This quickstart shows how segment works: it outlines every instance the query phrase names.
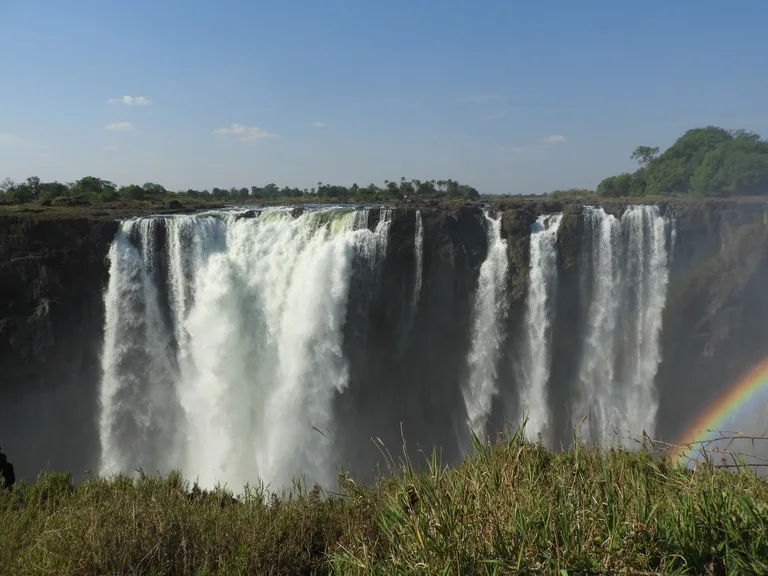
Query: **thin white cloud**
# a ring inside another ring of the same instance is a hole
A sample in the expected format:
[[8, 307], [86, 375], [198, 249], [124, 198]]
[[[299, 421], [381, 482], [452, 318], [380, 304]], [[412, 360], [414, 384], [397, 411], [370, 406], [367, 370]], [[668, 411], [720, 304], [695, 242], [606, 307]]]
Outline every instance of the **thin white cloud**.
[[325, 122], [321, 121], [313, 121], [310, 125], [316, 128], [322, 128], [327, 126], [329, 125]]
[[504, 146], [499, 148], [500, 151], [505, 152], [513, 153], [536, 152], [542, 152], [545, 148], [542, 146], [520, 146], [510, 147]]
[[109, 104], [123, 104], [129, 106], [141, 106], [148, 105], [152, 103], [152, 101], [142, 96], [134, 96], [126, 95], [120, 98], [111, 98], [106, 102]]
[[553, 143], [564, 142], [568, 139], [563, 135], [552, 135], [545, 137], [541, 140], [546, 143]]
[[0, 133], [0, 146], [5, 147], [15, 147], [23, 143], [23, 141], [18, 135], [11, 133]]
[[233, 122], [229, 127], [217, 129], [213, 131], [213, 134], [221, 136], [232, 136], [236, 137], [241, 141], [249, 141], [267, 138], [277, 136], [275, 135], [255, 126], [250, 127], [242, 125]]
[[114, 123], [110, 123], [105, 125], [104, 129], [108, 131], [136, 131], [135, 127], [133, 126], [131, 122], [116, 122]]
[[104, 148], [105, 151], [114, 151], [118, 150], [118, 147], [115, 145], [108, 145], [104, 146]]

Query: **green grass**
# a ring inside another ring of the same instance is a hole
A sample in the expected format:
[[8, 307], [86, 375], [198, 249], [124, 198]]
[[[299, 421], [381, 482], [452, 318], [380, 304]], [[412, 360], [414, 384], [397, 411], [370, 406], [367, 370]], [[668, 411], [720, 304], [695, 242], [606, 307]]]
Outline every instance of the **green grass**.
[[371, 487], [359, 486], [349, 476], [340, 476], [340, 494], [307, 492], [301, 483], [276, 496], [259, 487], [248, 487], [236, 498], [222, 488], [207, 493], [189, 486], [180, 476], [92, 479], [73, 489], [67, 475], [45, 475], [34, 485], [0, 492], [0, 574], [163, 574], [508, 574], [512, 573], [579, 574], [612, 571], [642, 571], [675, 574], [768, 574], [768, 483], [747, 472], [733, 473], [702, 465], [694, 473], [651, 457], [648, 453], [586, 449], [554, 453], [515, 434], [491, 446], [476, 445], [476, 454], [455, 467], [443, 467], [434, 456], [419, 473], [406, 457], [397, 464], [387, 456], [390, 472]]

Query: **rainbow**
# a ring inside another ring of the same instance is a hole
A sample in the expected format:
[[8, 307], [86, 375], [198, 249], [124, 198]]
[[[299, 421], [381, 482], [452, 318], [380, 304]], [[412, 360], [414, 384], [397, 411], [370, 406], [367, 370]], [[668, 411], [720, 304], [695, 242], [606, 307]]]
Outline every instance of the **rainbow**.
[[727, 425], [735, 419], [746, 416], [749, 410], [755, 407], [752, 400], [763, 393], [768, 393], [768, 355], [747, 374], [733, 385], [704, 411], [687, 430], [675, 444], [678, 448], [676, 454], [681, 464], [685, 464], [689, 459], [688, 453], [697, 451], [699, 443], [715, 439], [720, 431], [728, 430]]

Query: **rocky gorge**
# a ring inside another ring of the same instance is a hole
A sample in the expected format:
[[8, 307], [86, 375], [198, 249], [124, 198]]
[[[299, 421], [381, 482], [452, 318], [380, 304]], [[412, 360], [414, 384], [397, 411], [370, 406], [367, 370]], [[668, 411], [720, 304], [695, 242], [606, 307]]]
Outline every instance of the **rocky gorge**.
[[[33, 213], [0, 212], [0, 446], [13, 458], [19, 476], [31, 480], [41, 469], [104, 472], [141, 467], [149, 472], [173, 464], [196, 476], [238, 483], [258, 475], [278, 485], [297, 473], [328, 483], [339, 466], [368, 478], [380, 458], [373, 437], [395, 450], [405, 437], [410, 447], [440, 447], [446, 461], [456, 461], [466, 450], [468, 417], [480, 393], [482, 432], [491, 435], [536, 409], [547, 418], [538, 432], [551, 447], [568, 446], [582, 415], [613, 425], [611, 409], [652, 406], [650, 436], [674, 442], [699, 413], [768, 353], [768, 203], [755, 200], [665, 200], [637, 209], [617, 200], [590, 207], [578, 202], [518, 200], [457, 204], [330, 209], [332, 216], [313, 216], [315, 208], [271, 209], [249, 208], [179, 215], [116, 214], [80, 210]], [[620, 380], [626, 373], [627, 396], [618, 404], [595, 399], [613, 392], [600, 368]], [[535, 231], [551, 230], [554, 269], [532, 244]], [[603, 299], [625, 302], [608, 311], [597, 309], [601, 289], [621, 285]], [[613, 275], [600, 281], [600, 271], [608, 248]], [[615, 324], [611, 337], [594, 317], [598, 313]], [[122, 285], [114, 286], [117, 262], [125, 262]], [[548, 285], [532, 303], [535, 281]], [[532, 253], [537, 266], [551, 266], [541, 274], [532, 274]], [[250, 460], [255, 464], [236, 467], [227, 462]], [[588, 354], [584, 342], [596, 343]]]

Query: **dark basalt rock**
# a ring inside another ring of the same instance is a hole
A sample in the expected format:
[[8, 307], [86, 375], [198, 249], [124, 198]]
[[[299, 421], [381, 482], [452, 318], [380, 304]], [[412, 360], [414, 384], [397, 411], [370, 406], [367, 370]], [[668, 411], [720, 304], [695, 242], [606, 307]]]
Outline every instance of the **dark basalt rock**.
[[99, 356], [104, 319], [102, 293], [108, 279], [108, 269], [105, 260], [110, 243], [118, 227], [118, 222], [79, 218], [37, 221], [29, 217], [0, 215], [0, 437], [10, 450], [12, 442], [18, 471], [29, 473], [41, 468], [83, 470], [91, 465], [99, 444], [95, 418], [100, 370]]
[[242, 219], [252, 219], [256, 217], [260, 214], [260, 210], [249, 210], [242, 213], [236, 215], [235, 219], [236, 221]]

